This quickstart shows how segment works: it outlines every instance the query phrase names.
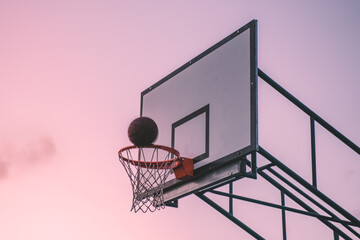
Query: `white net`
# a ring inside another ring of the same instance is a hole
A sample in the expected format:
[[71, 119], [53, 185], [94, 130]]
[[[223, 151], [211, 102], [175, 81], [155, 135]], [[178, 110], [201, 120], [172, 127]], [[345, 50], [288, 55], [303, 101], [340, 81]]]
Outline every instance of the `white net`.
[[[165, 182], [167, 178], [172, 171], [172, 165], [177, 158], [174, 158], [172, 153], [157, 146], [153, 145], [152, 147], [130, 147], [119, 151], [119, 159], [130, 179], [133, 192], [133, 198], [131, 211], [136, 212], [140, 210], [143, 212], [159, 210], [165, 207], [164, 203], [163, 192]], [[133, 158], [137, 156], [137, 160]]]

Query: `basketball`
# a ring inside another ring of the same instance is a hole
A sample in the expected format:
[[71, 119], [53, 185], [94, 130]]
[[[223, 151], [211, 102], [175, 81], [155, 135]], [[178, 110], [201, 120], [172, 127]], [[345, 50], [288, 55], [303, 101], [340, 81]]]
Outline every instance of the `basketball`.
[[139, 117], [132, 121], [128, 129], [128, 136], [130, 141], [136, 146], [146, 146], [151, 144], [157, 139], [158, 133], [158, 129], [157, 125], [153, 119], [146, 117]]

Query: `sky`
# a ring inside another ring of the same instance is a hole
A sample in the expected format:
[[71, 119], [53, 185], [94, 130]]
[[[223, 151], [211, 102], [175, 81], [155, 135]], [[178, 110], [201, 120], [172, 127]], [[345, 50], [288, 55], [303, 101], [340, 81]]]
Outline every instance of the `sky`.
[[[183, 64], [253, 19], [258, 19], [258, 67], [306, 105], [356, 144], [360, 146], [360, 83], [357, 70], [360, 66], [360, 13], [360, 2], [355, 0], [281, 1], [204, 1], [129, 1], [95, 0], [87, 1], [1, 0], [0, 5], [0, 232], [0, 239], [14, 240], [31, 239], [169, 239], [221, 239], [251, 239], [245, 232], [193, 195], [180, 200], [178, 208], [169, 208], [148, 214], [130, 212], [132, 194], [129, 180], [118, 160], [117, 153], [120, 148], [129, 145], [127, 130], [129, 123], [139, 115], [141, 92]], [[272, 90], [259, 78], [259, 144], [310, 182], [309, 119]], [[320, 126], [316, 125], [319, 189], [360, 219], [359, 155], [346, 147]], [[282, 236], [277, 224], [278, 211], [254, 205], [240, 203], [236, 206], [238, 217], [269, 239], [278, 239]], [[289, 214], [288, 239], [302, 239], [309, 234], [308, 239], [327, 239], [333, 234], [316, 221], [305, 217], [300, 218]], [[264, 199], [278, 201], [277, 195], [260, 179], [240, 181], [236, 186], [238, 193]]]

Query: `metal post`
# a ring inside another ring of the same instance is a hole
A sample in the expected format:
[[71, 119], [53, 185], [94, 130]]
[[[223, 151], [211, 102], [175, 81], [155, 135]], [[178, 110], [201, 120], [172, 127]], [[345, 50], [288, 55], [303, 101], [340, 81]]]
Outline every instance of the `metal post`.
[[[331, 214], [333, 217], [317, 214], [319, 213], [305, 211], [294, 208], [284, 206], [271, 203], [259, 200], [246, 197], [228, 193], [222, 192], [215, 190], [210, 190], [206, 192], [209, 192], [218, 195], [228, 197], [232, 197], [233, 199], [246, 201], [249, 202], [279, 209], [286, 210], [286, 211], [304, 215], [334, 222], [340, 223], [346, 227], [351, 226], [353, 226], [360, 227], [360, 226], [355, 223], [337, 218], [334, 214]], [[351, 231], [350, 227], [348, 229]], [[357, 236], [360, 238], [359, 234]], [[356, 235], [353, 231], [354, 235]]]
[[310, 117], [311, 135], [311, 146], [312, 164], [312, 183], [315, 188], [317, 188], [317, 178], [316, 161], [316, 157], [315, 140], [315, 123], [313, 117]]
[[[229, 197], [229, 212], [232, 216], [233, 214], [233, 198], [231, 197]], [[233, 194], [233, 182], [230, 182], [229, 185], [229, 194]]]
[[[266, 173], [262, 172], [260, 172], [259, 175], [261, 176], [270, 183], [281, 191], [282, 191], [293, 200], [302, 207], [308, 211], [313, 213], [317, 213], [317, 212], [301, 200], [280, 184], [278, 183], [268, 175]], [[348, 236], [337, 227], [331, 223], [325, 220], [318, 218], [318, 219], [334, 231], [337, 231], [343, 238], [347, 240], [351, 240], [352, 239]]]
[[316, 188], [315, 188], [301, 177], [289, 168], [274, 157], [260, 146], [259, 147], [259, 153], [273, 163], [283, 171], [303, 186], [308, 190], [314, 194], [331, 207], [337, 211], [345, 217], [356, 224], [360, 224], [360, 221], [347, 211], [329, 198], [324, 194], [321, 192]]
[[262, 71], [258, 68], [258, 76], [271, 86], [290, 101], [311, 117], [313, 117], [315, 121], [321, 125], [335, 136], [345, 144], [359, 154], [360, 154], [360, 147], [355, 144], [333, 127], [305, 105], [302, 103], [292, 95], [273, 80]]
[[196, 195], [212, 207], [230, 220], [243, 229], [248, 233], [255, 238], [259, 240], [265, 239], [253, 230], [239, 220], [237, 218], [230, 214], [225, 210], [210, 199], [203, 194], [199, 193], [196, 194]]
[[[282, 226], [283, 240], [286, 240], [287, 239], [286, 232], [286, 215], [285, 217], [286, 210], [284, 209], [282, 209]], [[285, 195], [283, 191], [281, 191], [281, 206], [284, 207], [285, 207]]]

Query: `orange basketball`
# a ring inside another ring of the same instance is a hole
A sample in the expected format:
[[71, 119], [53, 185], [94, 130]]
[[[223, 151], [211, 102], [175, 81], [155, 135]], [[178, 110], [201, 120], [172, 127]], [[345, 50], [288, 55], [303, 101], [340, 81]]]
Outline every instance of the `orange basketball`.
[[128, 129], [128, 136], [130, 141], [136, 146], [145, 146], [150, 145], [157, 139], [158, 133], [158, 129], [157, 125], [153, 119], [146, 117], [139, 117], [132, 121]]

